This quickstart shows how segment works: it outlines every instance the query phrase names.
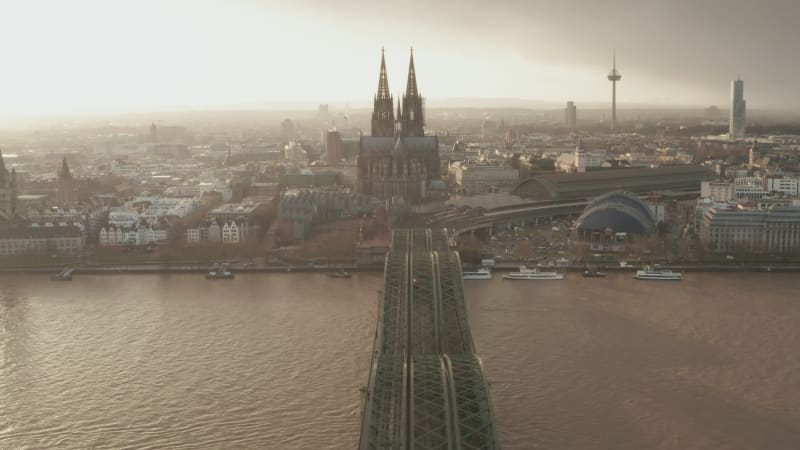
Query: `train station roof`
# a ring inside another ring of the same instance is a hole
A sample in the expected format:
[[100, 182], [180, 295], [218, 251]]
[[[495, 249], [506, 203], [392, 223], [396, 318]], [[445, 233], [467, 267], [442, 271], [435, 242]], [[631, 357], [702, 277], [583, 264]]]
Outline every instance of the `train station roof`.
[[590, 199], [611, 191], [622, 190], [640, 194], [658, 191], [699, 191], [701, 181], [715, 179], [714, 173], [705, 167], [691, 165], [650, 168], [600, 169], [580, 174], [559, 173], [535, 176], [522, 181], [513, 189], [512, 194], [527, 198], [533, 201], [569, 201]]

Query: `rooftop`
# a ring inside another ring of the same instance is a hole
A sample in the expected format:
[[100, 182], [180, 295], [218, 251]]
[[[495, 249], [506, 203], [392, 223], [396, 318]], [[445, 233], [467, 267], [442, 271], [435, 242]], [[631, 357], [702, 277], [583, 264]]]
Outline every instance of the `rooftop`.
[[701, 181], [715, 179], [714, 173], [703, 166], [676, 166], [674, 167], [613, 169], [601, 169], [579, 174], [570, 174], [560, 173], [535, 176], [522, 181], [512, 190], [513, 194], [535, 200], [550, 200], [561, 201], [589, 199], [610, 191], [623, 190], [635, 193], [644, 193], [665, 190], [680, 191], [699, 190]]
[[29, 238], [33, 239], [56, 238], [64, 238], [81, 237], [81, 230], [76, 226], [41, 226], [33, 227], [25, 225], [6, 225], [0, 227], [0, 239], [22, 239]]

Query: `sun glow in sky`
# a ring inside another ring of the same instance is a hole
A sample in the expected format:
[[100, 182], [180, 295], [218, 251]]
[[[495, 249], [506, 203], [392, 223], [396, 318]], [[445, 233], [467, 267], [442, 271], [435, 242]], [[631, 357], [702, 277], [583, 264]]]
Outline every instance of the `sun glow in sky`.
[[[430, 100], [452, 98], [515, 98], [560, 102], [568, 100], [606, 102], [611, 91], [605, 76], [610, 64], [611, 48], [603, 42], [600, 51], [569, 53], [584, 44], [577, 37], [575, 42], [539, 25], [533, 12], [529, 21], [510, 21], [506, 30], [502, 22], [488, 18], [486, 24], [465, 21], [432, 11], [423, 22], [373, 4], [345, 0], [340, 11], [330, 6], [337, 2], [282, 2], [247, 0], [210, 1], [206, 0], [0, 0], [0, 114], [11, 116], [119, 112], [323, 102], [367, 104], [376, 88], [381, 45], [385, 46], [391, 90], [401, 93], [406, 75], [409, 46], [414, 45], [420, 89]], [[714, 91], [685, 79], [675, 80], [657, 70], [627, 59], [625, 45], [617, 49], [623, 78], [619, 90], [619, 101], [662, 104], [718, 104], [726, 100], [728, 78], [713, 79]], [[528, 27], [542, 33], [520, 37], [513, 32]], [[531, 56], [539, 54], [559, 55], [555, 58]]]

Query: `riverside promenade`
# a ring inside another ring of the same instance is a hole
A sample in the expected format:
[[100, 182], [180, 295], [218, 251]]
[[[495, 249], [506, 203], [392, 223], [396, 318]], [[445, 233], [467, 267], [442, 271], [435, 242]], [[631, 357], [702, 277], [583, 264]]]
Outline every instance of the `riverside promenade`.
[[[197, 264], [124, 264], [102, 265], [68, 265], [74, 269], [74, 274], [102, 274], [139, 273], [143, 274], [164, 273], [207, 273], [214, 263]], [[230, 269], [237, 273], [289, 273], [332, 272], [342, 270], [352, 272], [382, 272], [383, 264], [373, 265], [339, 264], [333, 265], [254, 265], [230, 263]], [[0, 268], [0, 273], [39, 273], [48, 274], [57, 273], [64, 269], [65, 265], [54, 265], [50, 266], [22, 267], [8, 267]]]
[[[211, 262], [171, 263], [103, 264], [60, 264], [13, 267], [0, 267], [0, 273], [33, 273], [52, 274], [60, 272], [66, 267], [72, 268], [74, 274], [115, 274], [128, 273], [132, 274], [177, 273], [207, 273], [213, 264], [227, 262], [234, 273], [322, 273], [339, 271], [358, 272], [383, 272], [383, 264], [264, 264], [245, 263], [221, 260]], [[737, 262], [728, 264], [707, 263], [659, 264], [661, 268], [685, 272], [793, 272], [800, 271], [800, 263], [769, 263], [761, 262], [755, 263]], [[503, 261], [495, 264], [493, 271], [513, 271], [524, 265], [535, 267], [534, 263], [523, 261]], [[603, 266], [603, 270], [619, 272], [633, 271], [643, 268], [644, 264], [628, 264], [622, 267], [617, 264], [608, 264]], [[583, 264], [572, 264], [574, 265], [537, 266], [544, 269], [552, 269], [570, 272], [583, 272], [587, 266]], [[593, 262], [592, 266], [599, 266]]]

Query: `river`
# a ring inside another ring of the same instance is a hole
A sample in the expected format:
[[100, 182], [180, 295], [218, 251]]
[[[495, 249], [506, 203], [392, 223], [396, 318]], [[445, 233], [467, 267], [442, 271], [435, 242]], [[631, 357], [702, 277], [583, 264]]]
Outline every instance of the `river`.
[[[332, 279], [320, 274], [247, 274], [230, 281], [206, 281], [199, 275], [77, 275], [73, 282], [52, 282], [42, 275], [0, 275], [0, 448], [206, 448], [351, 449], [357, 444], [360, 422], [360, 388], [366, 384], [382, 276], [362, 273], [350, 279]], [[584, 279], [570, 273], [565, 281], [512, 282], [500, 280], [466, 282], [467, 302], [474, 339], [490, 382], [503, 449], [800, 449], [800, 277], [794, 274], [691, 274], [681, 282], [632, 281], [629, 274], [612, 274], [606, 279]]]

